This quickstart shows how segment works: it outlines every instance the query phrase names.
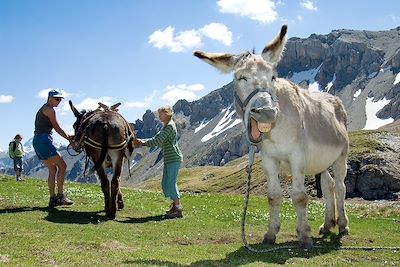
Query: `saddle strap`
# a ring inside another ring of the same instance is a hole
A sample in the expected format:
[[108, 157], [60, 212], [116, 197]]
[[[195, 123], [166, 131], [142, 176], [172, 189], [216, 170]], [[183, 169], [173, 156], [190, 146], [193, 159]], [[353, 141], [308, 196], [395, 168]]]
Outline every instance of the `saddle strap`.
[[[132, 133], [128, 138], [119, 144], [114, 145], [110, 145], [109, 143], [108, 148], [110, 149], [117, 150], [121, 150], [125, 148], [128, 144], [134, 137], [134, 133]], [[89, 137], [85, 136], [84, 144], [86, 144], [92, 147], [97, 149], [101, 149], [102, 148], [102, 144], [94, 140]]]

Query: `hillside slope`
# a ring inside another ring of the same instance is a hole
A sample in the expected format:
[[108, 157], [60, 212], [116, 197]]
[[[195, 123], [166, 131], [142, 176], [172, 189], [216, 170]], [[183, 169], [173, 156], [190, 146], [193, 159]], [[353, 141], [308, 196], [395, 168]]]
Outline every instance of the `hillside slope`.
[[[350, 151], [348, 165], [348, 174], [345, 181], [347, 192], [347, 197], [359, 197], [370, 200], [375, 199], [388, 199], [392, 200], [399, 199], [400, 193], [400, 159], [398, 156], [400, 152], [400, 131], [393, 132], [380, 130], [378, 131], [358, 131], [350, 133]], [[226, 193], [243, 194], [247, 177], [245, 169], [248, 159], [247, 155], [243, 157], [235, 160], [223, 166], [208, 166], [188, 168], [183, 168], [180, 172], [178, 177], [180, 190], [184, 191], [193, 192]], [[251, 188], [252, 194], [261, 195], [266, 195], [266, 181], [261, 168], [261, 157], [257, 154], [253, 168]], [[160, 182], [161, 176], [159, 175], [134, 186], [138, 188], [153, 190], [160, 190]], [[307, 177], [306, 182], [306, 187], [310, 196], [315, 197], [317, 192], [315, 177]], [[288, 198], [290, 191], [290, 177], [281, 177], [281, 181], [284, 194]]]

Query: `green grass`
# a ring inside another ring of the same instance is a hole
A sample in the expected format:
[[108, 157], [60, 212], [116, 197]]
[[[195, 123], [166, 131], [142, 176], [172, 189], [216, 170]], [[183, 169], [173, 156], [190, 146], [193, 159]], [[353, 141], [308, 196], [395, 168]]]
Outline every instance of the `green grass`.
[[[359, 159], [361, 155], [369, 154], [373, 155], [380, 151], [384, 151], [390, 149], [390, 148], [381, 143], [376, 138], [377, 135], [382, 135], [386, 133], [385, 131], [371, 130], [364, 130], [360, 131], [349, 132], [350, 143], [349, 146], [350, 149], [349, 154], [349, 159], [354, 160]], [[393, 134], [395, 133], [390, 133]]]
[[[115, 220], [106, 220], [103, 210], [103, 198], [99, 185], [94, 185], [71, 183], [66, 184], [67, 193], [76, 203], [71, 206], [47, 210], [48, 199], [47, 184], [44, 180], [28, 179], [22, 182], [15, 182], [13, 177], [0, 175], [0, 266], [279, 266], [283, 265], [304, 266], [400, 266], [400, 253], [389, 250], [367, 251], [340, 251], [327, 248], [307, 251], [298, 249], [282, 250], [264, 254], [252, 254], [243, 247], [240, 228], [243, 197], [239, 195], [183, 193], [184, 219], [164, 220], [162, 216], [169, 205], [161, 193], [123, 188], [125, 209], [118, 212]], [[398, 204], [384, 205], [374, 203], [364, 204], [348, 204], [348, 212], [350, 223], [350, 235], [340, 239], [334, 234], [324, 238], [318, 237], [318, 228], [323, 220], [323, 205], [318, 201], [311, 201], [308, 212], [314, 242], [323, 245], [376, 247], [391, 247], [400, 245], [400, 213]], [[253, 196], [250, 200], [247, 223], [247, 237], [249, 242], [259, 248], [267, 225], [266, 197]], [[281, 214], [282, 226], [276, 242], [280, 245], [297, 245], [295, 232], [295, 213], [290, 201], [284, 201]]]

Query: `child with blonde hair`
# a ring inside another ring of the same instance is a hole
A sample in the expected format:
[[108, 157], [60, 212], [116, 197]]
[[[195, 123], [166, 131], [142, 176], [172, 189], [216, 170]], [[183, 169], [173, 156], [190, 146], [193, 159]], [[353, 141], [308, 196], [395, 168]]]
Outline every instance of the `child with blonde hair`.
[[159, 120], [163, 123], [164, 127], [152, 138], [145, 140], [137, 139], [135, 146], [161, 147], [164, 159], [164, 163], [163, 174], [161, 184], [164, 196], [172, 200], [171, 208], [166, 212], [165, 217], [170, 219], [183, 217], [183, 210], [180, 201], [180, 195], [177, 183], [177, 177], [181, 161], [182, 161], [182, 154], [177, 142], [177, 132], [176, 125], [172, 118], [173, 116], [173, 109], [169, 106], [163, 106], [158, 109]]

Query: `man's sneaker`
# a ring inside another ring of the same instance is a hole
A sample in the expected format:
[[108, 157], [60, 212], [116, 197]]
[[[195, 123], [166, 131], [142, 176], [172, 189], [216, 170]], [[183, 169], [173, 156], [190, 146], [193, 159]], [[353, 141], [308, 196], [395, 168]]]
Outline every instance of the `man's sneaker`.
[[65, 194], [61, 194], [59, 193], [58, 192], [57, 197], [60, 203], [60, 205], [72, 205], [73, 203], [73, 201], [72, 201], [65, 196]]
[[179, 209], [174, 206], [173, 207], [170, 211], [169, 210], [165, 216], [167, 219], [182, 218], [183, 216], [183, 210], [181, 209]]
[[52, 196], [54, 197], [50, 197], [49, 204], [49, 208], [55, 208], [53, 207], [57, 206], [61, 205], [59, 198], [56, 196]]

